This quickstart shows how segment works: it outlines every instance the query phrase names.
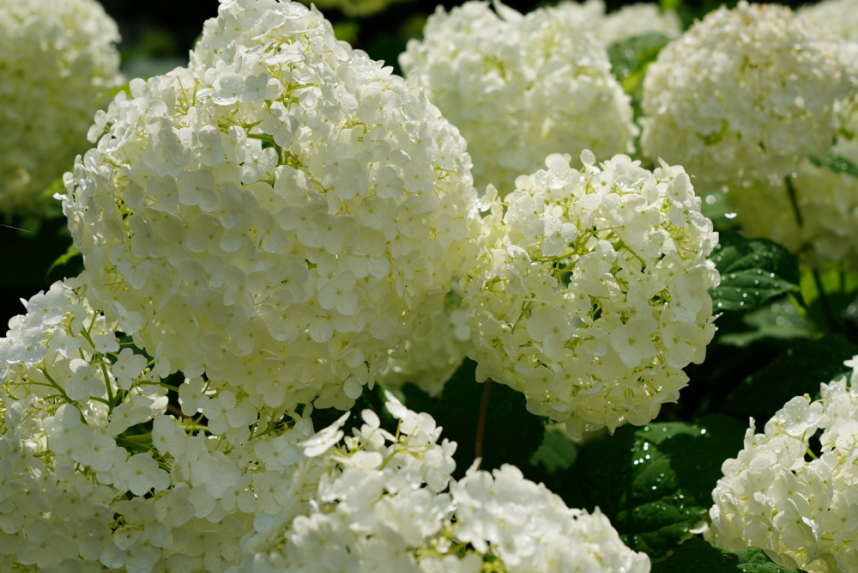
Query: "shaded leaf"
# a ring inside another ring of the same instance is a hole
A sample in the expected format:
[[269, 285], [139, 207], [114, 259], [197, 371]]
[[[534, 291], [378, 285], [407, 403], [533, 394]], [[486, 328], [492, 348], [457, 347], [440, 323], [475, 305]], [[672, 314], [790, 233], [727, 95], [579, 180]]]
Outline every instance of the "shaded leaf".
[[851, 370], [842, 363], [858, 354], [858, 347], [840, 334], [831, 334], [815, 340], [804, 340], [796, 341], [782, 352], [776, 359], [763, 368], [747, 377], [729, 396], [722, 409], [723, 412], [744, 417], [752, 416], [759, 420], [767, 420], [792, 397], [807, 394], [814, 396], [818, 394], [820, 383], [827, 383], [841, 374]]
[[[741, 347], [760, 341], [786, 341], [810, 338], [814, 335], [805, 320], [788, 297], [783, 297], [741, 316], [743, 326], [748, 326], [748, 330], [723, 334], [718, 337], [718, 343], [727, 345]], [[719, 330], [722, 325], [719, 321]]]
[[[858, 298], [858, 275], [844, 269], [838, 264], [831, 264], [822, 271], [811, 269], [805, 270], [801, 275], [799, 296], [797, 300], [805, 318], [814, 330], [821, 333], [830, 332], [839, 328], [845, 311]], [[820, 297], [820, 287], [824, 295]]]
[[815, 166], [826, 168], [837, 173], [843, 173], [858, 178], [858, 166], [854, 162], [847, 158], [830, 151], [821, 156], [814, 153], [809, 154], [809, 159]]
[[[467, 359], [446, 384], [440, 398], [433, 398], [415, 386], [407, 385], [402, 389], [408, 409], [429, 413], [443, 429], [442, 436], [458, 443], [458, 448], [454, 457], [458, 465], [454, 477], [462, 477], [475, 458], [476, 436], [484, 385], [475, 381], [476, 362]], [[542, 419], [528, 412], [524, 395], [502, 384], [492, 383], [484, 435], [481, 469], [489, 470], [497, 468], [506, 463], [514, 465], [525, 471], [530, 463], [531, 457], [543, 441], [544, 425]]]
[[637, 551], [644, 551], [654, 558], [660, 557], [673, 548], [705, 517], [712, 502], [711, 493], [721, 475], [721, 466], [724, 460], [735, 456], [741, 448], [746, 425], [725, 415], [713, 414], [693, 424], [677, 422], [649, 424], [643, 427], [624, 426], [613, 437], [584, 445], [572, 466], [563, 474], [558, 491], [570, 507], [581, 507], [591, 510], [598, 506], [608, 516], [626, 544]]
[[668, 36], [654, 32], [636, 36], [613, 44], [607, 49], [612, 68], [612, 72], [628, 94], [633, 94], [640, 87], [648, 65], [655, 60], [661, 50], [671, 40]]
[[721, 274], [721, 284], [717, 287], [710, 290], [715, 311], [753, 310], [769, 300], [793, 290], [799, 282], [798, 263], [796, 257], [781, 245], [766, 239], [748, 239], [736, 233], [723, 233], [719, 243], [710, 257]]
[[755, 547], [749, 547], [735, 553], [727, 551], [699, 538], [686, 540], [673, 555], [663, 561], [654, 563], [652, 567], [652, 573], [799, 573], [799, 570], [791, 569], [777, 565], [768, 557], [762, 549]]
[[574, 462], [578, 454], [579, 446], [574, 442], [560, 429], [545, 431], [542, 443], [530, 458], [530, 465], [550, 477], [555, 476], [569, 468]]

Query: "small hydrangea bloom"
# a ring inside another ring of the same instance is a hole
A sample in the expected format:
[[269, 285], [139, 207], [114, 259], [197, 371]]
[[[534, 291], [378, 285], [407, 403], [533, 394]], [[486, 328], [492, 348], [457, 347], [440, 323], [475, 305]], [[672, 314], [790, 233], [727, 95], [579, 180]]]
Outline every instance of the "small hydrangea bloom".
[[611, 430], [625, 422], [641, 425], [655, 417], [662, 403], [675, 401], [688, 379], [682, 369], [691, 362], [700, 363], [715, 332], [709, 288], [718, 285], [719, 275], [707, 257], [719, 240], [710, 221], [700, 213], [701, 202], [682, 167], [663, 164], [652, 173], [622, 154], [597, 166], [593, 153], [585, 151], [580, 158], [585, 165], [581, 171], [570, 168], [570, 156], [550, 155], [544, 170], [516, 179], [516, 189], [501, 202], [492, 187], [480, 203], [489, 212], [484, 219], [484, 245], [470, 290], [470, 326], [474, 348], [469, 354], [478, 363], [477, 380], [494, 379], [526, 394], [529, 411], [565, 423], [573, 434], [606, 426]]
[[644, 83], [641, 145], [644, 154], [653, 159], [662, 158], [669, 162], [681, 161], [698, 182], [709, 185], [780, 179], [794, 171], [809, 150], [827, 150], [835, 131], [835, 103], [855, 89], [840, 56], [840, 45], [781, 6], [750, 4], [743, 1], [734, 9], [720, 8], [692, 26], [681, 38], [665, 47], [648, 69]]
[[317, 12], [293, 1], [221, 2], [218, 17], [208, 21], [188, 67], [130, 85], [131, 97], [120, 94], [92, 129], [98, 145], [79, 160], [68, 179], [64, 207], [72, 234], [93, 277], [88, 294], [114, 316], [113, 301], [143, 318], [134, 336], [138, 345], [162, 356], [191, 379], [204, 374], [216, 388], [227, 384], [257, 407], [288, 408], [317, 399], [317, 406], [348, 409], [414, 325], [440, 307], [454, 280], [474, 257], [475, 194], [465, 142], [418, 88], [334, 37], [330, 23]]
[[[727, 460], [722, 467], [723, 475], [713, 492], [712, 524], [706, 535], [707, 539], [726, 549], [734, 551], [750, 546], [760, 547], [780, 565], [805, 570], [811, 573], [858, 572], [858, 558], [854, 545], [858, 535], [858, 505], [853, 497], [858, 483], [854, 463], [858, 455], [858, 393], [855, 385], [858, 380], [858, 372], [853, 370], [848, 383], [845, 378], [821, 386], [821, 399], [812, 402], [808, 395], [793, 398], [765, 424], [763, 433], [757, 433], [753, 418], [745, 437], [744, 446], [736, 458]], [[820, 452], [812, 453], [810, 439], [819, 434]], [[855, 358], [845, 363], [854, 369], [858, 363]]]
[[[769, 238], [783, 245], [800, 256], [802, 262], [808, 266], [820, 268], [831, 262], [844, 262], [853, 268], [858, 268], [858, 214], [854, 207], [858, 201], [858, 178], [846, 173], [839, 173], [804, 159], [789, 180], [795, 194], [795, 205], [793, 205], [786, 182], [755, 182], [749, 185], [730, 188], [726, 197], [737, 214], [737, 220], [747, 236]], [[858, 163], [858, 141], [854, 138], [858, 130], [858, 102], [852, 100], [842, 107], [843, 128], [831, 152], [854, 163]], [[801, 225], [796, 216], [796, 207], [801, 218]]]
[[572, 25], [566, 13], [554, 8], [538, 9], [524, 16], [500, 3], [494, 3], [496, 13], [487, 2], [467, 2], [447, 13], [440, 7], [428, 20], [422, 41], [411, 40], [399, 59], [404, 71], [416, 75], [427, 90], [431, 101], [437, 105], [449, 120], [460, 128], [474, 161], [474, 176], [477, 187], [481, 192], [489, 182], [505, 192], [512, 191], [516, 176], [536, 170], [548, 154], [562, 150], [576, 156], [587, 147], [602, 156], [631, 151], [637, 130], [633, 122], [630, 100], [611, 73], [606, 48], [587, 31], [582, 33], [578, 24]]
[[638, 3], [625, 5], [618, 10], [606, 15], [606, 8], [603, 0], [589, 0], [582, 4], [572, 1], [564, 1], [557, 5], [558, 12], [566, 19], [571, 26], [577, 26], [590, 31], [606, 46], [645, 34], [656, 33], [672, 38], [678, 37], [682, 31], [681, 23], [675, 11], [661, 11], [658, 5], [650, 3]]
[[4, 134], [0, 143], [0, 215], [30, 215], [45, 212], [45, 205], [36, 201], [42, 192], [72, 166], [75, 156], [86, 149], [86, 134], [98, 106], [97, 95], [120, 82], [119, 57], [115, 44], [119, 41], [117, 26], [96, 0], [4, 0], [0, 6], [0, 107], [0, 130]]
[[359, 572], [390, 571], [405, 573], [479, 573], [486, 554], [491, 554], [502, 570], [512, 573], [546, 573], [559, 570], [583, 570], [604, 573], [649, 573], [649, 557], [626, 548], [604, 514], [567, 508], [561, 499], [541, 485], [525, 480], [518, 469], [506, 465], [492, 474], [472, 468], [458, 484], [453, 479], [455, 442], [439, 441], [441, 431], [430, 416], [410, 411], [388, 393], [387, 409], [398, 421], [396, 436], [381, 428], [378, 415], [366, 409], [362, 414], [364, 423], [342, 442], [341, 420], [300, 446], [314, 451], [298, 465], [287, 496], [293, 500], [286, 509], [270, 519], [256, 519], [253, 532], [242, 544], [241, 573], [296, 572], [329, 568]]

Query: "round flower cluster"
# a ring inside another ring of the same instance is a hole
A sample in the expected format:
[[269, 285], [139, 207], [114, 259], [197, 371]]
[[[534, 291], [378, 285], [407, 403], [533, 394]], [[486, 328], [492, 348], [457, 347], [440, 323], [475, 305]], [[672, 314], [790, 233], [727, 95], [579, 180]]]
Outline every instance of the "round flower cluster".
[[630, 100], [611, 74], [606, 48], [588, 33], [571, 33], [564, 13], [553, 8], [539, 9], [524, 16], [497, 2], [493, 11], [487, 2], [467, 2], [448, 13], [441, 8], [428, 20], [423, 41], [411, 40], [400, 59], [403, 70], [417, 75], [432, 100], [452, 123], [460, 128], [474, 160], [474, 178], [480, 191], [491, 182], [505, 192], [511, 191], [517, 176], [537, 169], [546, 155], [561, 150], [577, 154], [587, 147], [604, 156], [631, 151], [637, 130], [633, 122]]
[[[789, 181], [795, 197], [795, 206], [790, 197], [790, 192], [785, 182], [756, 182], [748, 186], [731, 189], [726, 197], [734, 208], [744, 233], [749, 236], [770, 238], [800, 255], [804, 264], [820, 268], [830, 262], [845, 262], [853, 268], [858, 268], [858, 213], [854, 210], [858, 201], [858, 178], [847, 173], [838, 172], [824, 166], [817, 166], [805, 158]], [[853, 138], [858, 131], [858, 113], [852, 112], [852, 118], [845, 109], [843, 133], [852, 135], [853, 139], [841, 135], [831, 150], [835, 155], [858, 164], [858, 140]]]
[[662, 12], [656, 4], [642, 3], [629, 4], [610, 14], [605, 14], [606, 7], [602, 0], [588, 0], [583, 4], [573, 1], [564, 1], [557, 5], [558, 14], [567, 19], [569, 27], [579, 27], [593, 33], [606, 46], [635, 37], [651, 33], [662, 34], [670, 38], [678, 37], [682, 32], [681, 22], [674, 11]]
[[40, 194], [72, 165], [76, 154], [85, 149], [87, 130], [97, 109], [96, 96], [110, 87], [122, 83], [118, 72], [119, 56], [114, 44], [120, 40], [115, 22], [109, 18], [97, 0], [4, 0], [0, 6], [0, 129], [3, 135], [0, 145], [0, 215], [25, 215], [44, 212], [46, 207], [37, 201]]
[[839, 43], [825, 38], [816, 28], [795, 17], [788, 8], [774, 5], [749, 5], [743, 1], [732, 11], [723, 7], [706, 16], [679, 39], [665, 47], [648, 69], [644, 83], [641, 145], [644, 154], [651, 158], [662, 158], [669, 162], [681, 160], [697, 180], [708, 185], [780, 179], [794, 171], [809, 149], [826, 151], [835, 132], [835, 103], [850, 93], [852, 85], [839, 54]]
[[546, 159], [547, 169], [517, 179], [516, 190], [500, 202], [491, 186], [481, 204], [490, 212], [485, 218], [485, 244], [471, 284], [470, 326], [474, 348], [469, 354], [478, 363], [477, 380], [491, 378], [526, 394], [529, 411], [562, 422], [574, 434], [607, 426], [611, 430], [625, 422], [641, 425], [655, 417], [662, 403], [675, 401], [688, 380], [682, 369], [692, 362], [701, 363], [715, 331], [709, 288], [718, 285], [719, 275], [707, 257], [719, 240], [710, 221], [700, 213], [701, 202], [682, 167], [664, 164], [651, 173], [621, 154], [597, 167], [593, 153], [585, 151], [580, 158], [585, 165], [581, 172], [570, 168], [570, 156], [552, 155]]
[[538, 573], [561, 570], [624, 573], [649, 573], [649, 557], [626, 548], [604, 514], [567, 508], [560, 497], [526, 479], [511, 465], [490, 473], [471, 468], [461, 482], [452, 481], [454, 442], [437, 443], [441, 431], [429, 415], [411, 412], [388, 393], [387, 409], [398, 421], [396, 436], [381, 428], [378, 415], [367, 409], [362, 414], [364, 424], [344, 440], [340, 421], [300, 445], [304, 454], [288, 494], [293, 500], [288, 508], [271, 519], [256, 519], [255, 532], [242, 543], [243, 560], [239, 572], [264, 573], [318, 570], [369, 572], [380, 571], [435, 573], [479, 573], [486, 557], [491, 554], [498, 570], [514, 573]]
[[329, 21], [297, 2], [222, 2], [218, 17], [208, 21], [188, 68], [130, 84], [131, 98], [119, 94], [106, 113], [99, 114], [90, 136], [99, 144], [78, 161], [67, 179], [63, 210], [91, 277], [89, 294], [111, 315], [114, 301], [142, 316], [135, 340], [150, 353], [157, 351], [190, 378], [204, 374], [217, 389], [228, 384], [257, 407], [288, 408], [317, 399], [316, 406], [348, 409], [385, 364], [386, 356], [422, 319], [441, 307], [453, 280], [476, 255], [473, 228], [478, 222], [466, 143], [413, 82], [407, 82], [334, 37]]
[[854, 0], [825, 0], [817, 4], [802, 6], [797, 12], [797, 16], [815, 25], [821, 29], [834, 33], [845, 40], [858, 43], [858, 2]]
[[[858, 522], [855, 518], [858, 506], [854, 496], [858, 483], [855, 465], [858, 461], [858, 396], [858, 373], [853, 372], [848, 386], [845, 379], [821, 385], [821, 400], [812, 401], [808, 395], [793, 398], [765, 424], [764, 433], [756, 433], [753, 419], [737, 458], [728, 460], [723, 465], [723, 475], [713, 492], [714, 505], [710, 510], [712, 525], [706, 534], [708, 539], [724, 548], [735, 551], [751, 545], [764, 549], [779, 565], [803, 569], [811, 573], [858, 572]], [[821, 452], [811, 452], [811, 438], [820, 432]], [[857, 357], [846, 363], [850, 368], [858, 366]]]
[[[134, 351], [129, 341], [118, 338], [116, 332], [134, 330], [141, 317], [112, 303], [121, 319], [115, 324], [93, 310], [82, 295], [86, 287], [69, 282], [56, 284], [27, 302], [27, 314], [12, 319], [7, 337], [0, 339], [0, 510], [0, 570], [21, 573], [40, 571], [47, 573], [86, 572], [105, 568], [129, 573], [223, 571], [240, 563], [239, 540], [251, 530], [254, 517], [275, 514], [292, 502], [285, 496], [302, 455], [298, 445], [314, 434], [308, 406], [301, 415], [280, 409], [260, 414], [249, 405], [244, 394], [227, 391], [216, 393], [199, 377], [174, 387], [160, 375], [170, 369], [162, 356], [151, 359]], [[167, 390], [177, 391], [182, 410], [168, 405]]]

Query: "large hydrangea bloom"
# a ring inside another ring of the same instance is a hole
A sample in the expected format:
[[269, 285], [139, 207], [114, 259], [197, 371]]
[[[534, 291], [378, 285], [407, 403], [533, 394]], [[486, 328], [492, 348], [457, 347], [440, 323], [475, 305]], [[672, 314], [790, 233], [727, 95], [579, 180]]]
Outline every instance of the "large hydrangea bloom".
[[586, 147], [603, 156], [631, 151], [637, 128], [633, 125], [630, 101], [611, 73], [606, 48], [590, 34], [570, 25], [564, 12], [552, 8], [535, 10], [525, 16], [496, 2], [497, 14], [487, 2], [468, 2], [448, 13], [441, 8], [428, 20], [422, 41], [412, 40], [399, 59], [404, 71], [416, 74], [432, 100], [452, 123], [460, 128], [474, 160], [474, 176], [479, 191], [491, 182], [505, 192], [512, 191], [516, 176], [536, 170], [548, 154], [560, 151], [578, 154]]
[[662, 158], [669, 162], [681, 161], [696, 180], [708, 185], [769, 179], [777, 180], [794, 171], [809, 149], [826, 150], [836, 130], [835, 103], [853, 89], [839, 52], [839, 44], [792, 14], [788, 8], [774, 5], [749, 5], [742, 1], [734, 10], [723, 8], [711, 13], [659, 53], [657, 60], [649, 66], [644, 83], [641, 145], [645, 155], [653, 159]]
[[0, 5], [0, 131], [4, 135], [0, 139], [0, 215], [26, 215], [43, 212], [46, 207], [37, 203], [38, 195], [72, 166], [75, 156], [86, 148], [86, 134], [97, 108], [97, 95], [120, 82], [118, 71], [119, 56], [114, 44], [120, 40], [115, 22], [109, 18], [96, 0], [4, 0]]
[[516, 190], [499, 203], [492, 188], [481, 203], [490, 211], [485, 220], [485, 244], [471, 289], [470, 324], [474, 349], [469, 354], [478, 362], [477, 379], [499, 381], [525, 393], [530, 411], [565, 423], [573, 434], [606, 426], [612, 430], [625, 421], [640, 425], [654, 419], [662, 403], [675, 401], [688, 380], [682, 369], [692, 362], [701, 363], [715, 330], [709, 288], [718, 284], [719, 275], [707, 257], [719, 240], [710, 221], [700, 213], [701, 202], [682, 167], [663, 165], [651, 173], [622, 154], [597, 166], [593, 153], [584, 151], [582, 172], [570, 168], [570, 157], [553, 154], [546, 159], [547, 169], [517, 179]]
[[209, 21], [187, 69], [131, 84], [131, 97], [120, 94], [90, 133], [99, 143], [75, 164], [74, 175], [68, 177], [64, 208], [75, 241], [92, 275], [89, 295], [111, 311], [111, 300], [142, 316], [142, 326], [133, 334], [140, 346], [159, 352], [190, 378], [204, 373], [214, 385], [230, 384], [256, 406], [289, 407], [318, 398], [317, 406], [347, 409], [384, 364], [389, 349], [396, 347], [418, 322], [440, 307], [453, 279], [473, 257], [474, 193], [465, 142], [415, 85], [391, 74], [389, 69], [334, 38], [331, 26], [319, 13], [295, 2], [222, 2], [218, 17]]
[[[806, 395], [793, 398], [767, 422], [762, 433], [756, 433], [753, 419], [744, 439], [744, 447], [735, 458], [723, 463], [723, 475], [713, 492], [714, 505], [710, 511], [712, 525], [706, 534], [709, 540], [727, 549], [735, 551], [751, 545], [762, 548], [781, 566], [798, 568], [813, 573], [858, 572], [858, 551], [854, 548], [858, 535], [858, 505], [854, 493], [858, 487], [858, 474], [855, 469], [858, 458], [858, 373], [853, 371], [848, 384], [845, 378], [821, 386], [821, 400], [812, 400]], [[811, 439], [820, 431], [821, 452], [811, 452]], [[854, 357], [846, 365], [855, 368], [858, 364]]]

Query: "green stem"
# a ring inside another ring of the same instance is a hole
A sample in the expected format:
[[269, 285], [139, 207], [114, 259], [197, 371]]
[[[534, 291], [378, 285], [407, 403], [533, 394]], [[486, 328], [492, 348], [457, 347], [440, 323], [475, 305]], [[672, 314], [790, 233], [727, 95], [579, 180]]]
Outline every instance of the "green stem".
[[796, 192], [791, 180], [791, 176], [787, 175], [785, 178], [785, 182], [789, 199], [798, 225], [800, 228], [803, 227], [803, 220], [798, 204], [797, 199]]
[[475, 459], [478, 459], [482, 457], [485, 427], [489, 404], [492, 380], [489, 378], [484, 382], [484, 386], [481, 403], [477, 428], [475, 452]]

